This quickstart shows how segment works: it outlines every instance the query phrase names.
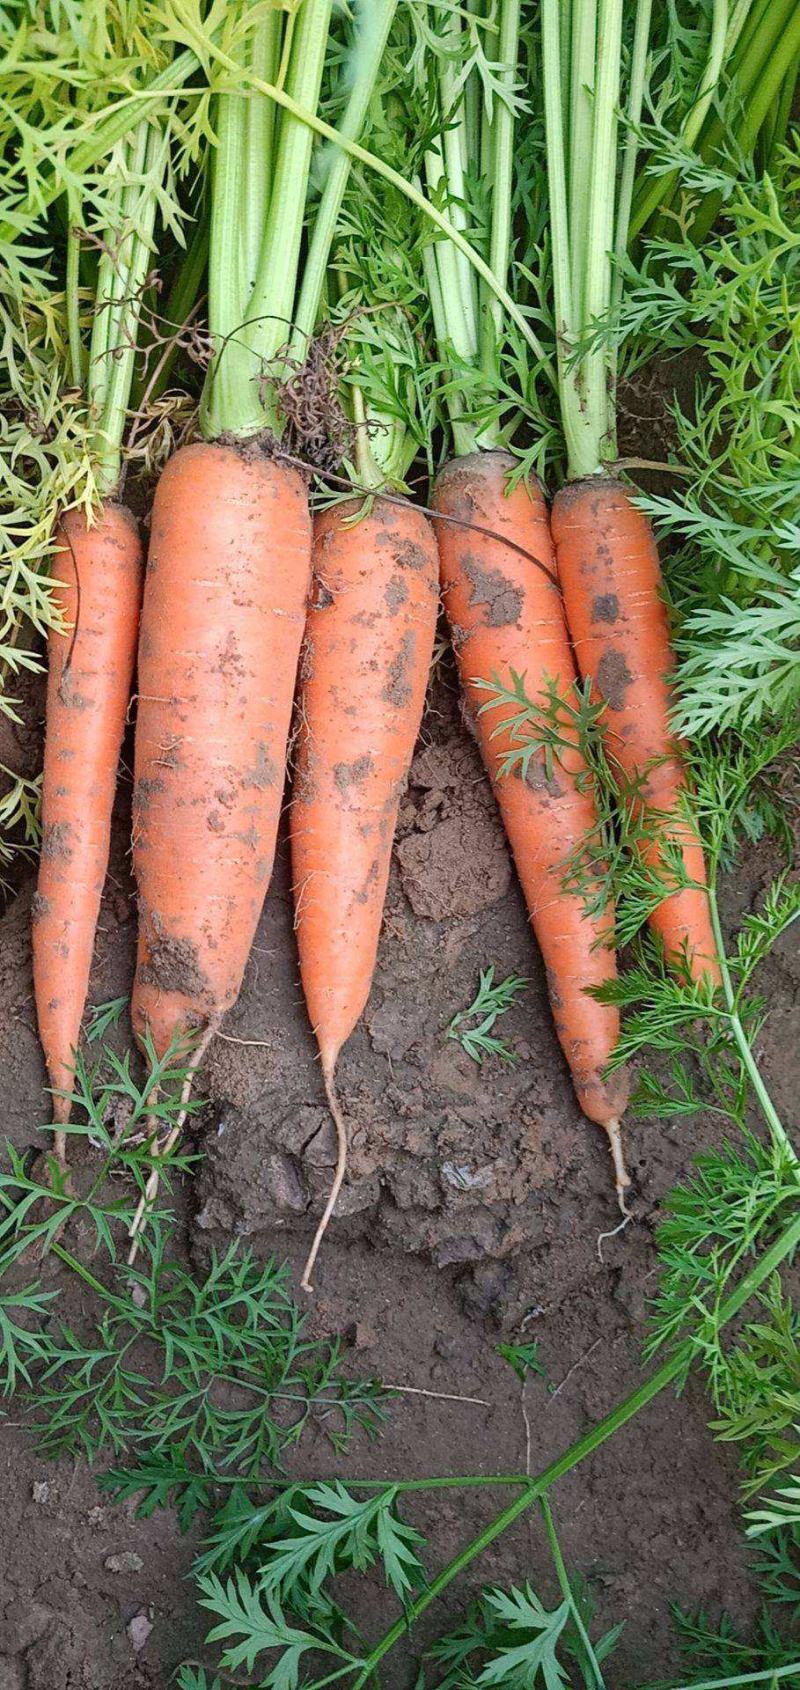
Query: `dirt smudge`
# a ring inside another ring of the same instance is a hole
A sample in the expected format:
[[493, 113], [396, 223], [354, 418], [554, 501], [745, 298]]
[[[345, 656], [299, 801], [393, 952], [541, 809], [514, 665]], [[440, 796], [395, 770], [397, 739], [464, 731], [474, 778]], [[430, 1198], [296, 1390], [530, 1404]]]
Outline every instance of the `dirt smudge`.
[[477, 558], [467, 555], [462, 566], [472, 588], [470, 606], [486, 606], [485, 624], [497, 628], [515, 624], [519, 620], [523, 599], [522, 591], [497, 568], [483, 566]]
[[619, 650], [609, 649], [604, 652], [597, 669], [596, 682], [598, 688], [612, 710], [620, 710], [624, 708], [627, 691], [634, 679], [623, 654]]

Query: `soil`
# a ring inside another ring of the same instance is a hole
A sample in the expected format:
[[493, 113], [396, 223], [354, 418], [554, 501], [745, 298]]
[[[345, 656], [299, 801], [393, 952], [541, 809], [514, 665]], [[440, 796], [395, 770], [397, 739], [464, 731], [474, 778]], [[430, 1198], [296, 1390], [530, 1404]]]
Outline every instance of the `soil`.
[[[319, 1333], [346, 1332], [350, 1370], [402, 1386], [384, 1437], [337, 1462], [322, 1439], [302, 1444], [293, 1461], [297, 1473], [349, 1472], [388, 1478], [460, 1471], [520, 1471], [527, 1460], [538, 1471], [624, 1396], [640, 1380], [646, 1299], [654, 1287], [654, 1231], [664, 1196], [715, 1132], [706, 1120], [628, 1124], [628, 1161], [636, 1183], [636, 1221], [615, 1237], [616, 1213], [607, 1144], [576, 1108], [547, 1007], [543, 974], [478, 755], [459, 713], [452, 669], [441, 662], [401, 811], [376, 980], [365, 1016], [342, 1057], [339, 1079], [352, 1139], [349, 1178], [317, 1268], [312, 1323]], [[181, 1536], [171, 1511], [141, 1521], [101, 1497], [84, 1463], [44, 1463], [11, 1406], [0, 1426], [0, 1690], [165, 1690], [178, 1661], [202, 1653], [203, 1624], [186, 1580], [196, 1540]], [[707, 1402], [694, 1382], [681, 1399], [664, 1396], [558, 1486], [553, 1497], [567, 1560], [588, 1578], [600, 1624], [626, 1621], [611, 1680], [617, 1688], [680, 1670], [667, 1604], [728, 1610], [745, 1626], [756, 1605], [738, 1518], [736, 1460], [706, 1430]], [[298, 1275], [335, 1161], [335, 1143], [298, 981], [284, 838], [240, 999], [205, 1060], [202, 1085], [209, 1103], [191, 1127], [204, 1159], [186, 1195], [185, 1245], [193, 1261], [238, 1234], [260, 1255], [285, 1254]], [[24, 867], [0, 927], [0, 1048], [6, 1134], [19, 1149], [40, 1145], [44, 1076], [33, 1016], [29, 934], [34, 875]], [[122, 784], [92, 985], [95, 1003], [130, 991], [136, 913], [128, 861], [130, 780]], [[763, 1068], [779, 1109], [796, 1094], [800, 966], [789, 935], [763, 970], [770, 1015], [759, 1043]], [[423, 1641], [456, 1615], [478, 1584], [528, 1579], [546, 1599], [556, 1595], [540, 1523], [532, 1513], [505, 1535], [425, 1622]], [[447, 1034], [448, 1022], [473, 999], [481, 967], [526, 976], [529, 986], [499, 1027], [518, 1061], [477, 1066]], [[438, 1568], [489, 1516], [496, 1495], [442, 1491], [407, 1512], [430, 1539], [428, 1565]], [[724, 915], [730, 925], [757, 902], [777, 859], [764, 845], [723, 886]], [[538, 1342], [550, 1383], [532, 1376], [525, 1391], [495, 1348], [502, 1339]], [[42, 689], [31, 688], [18, 750], [34, 763]], [[384, 1677], [390, 1690], [414, 1683], [411, 1660], [397, 1651]], [[386, 1596], [369, 1586], [365, 1626], [376, 1633], [386, 1624]]]

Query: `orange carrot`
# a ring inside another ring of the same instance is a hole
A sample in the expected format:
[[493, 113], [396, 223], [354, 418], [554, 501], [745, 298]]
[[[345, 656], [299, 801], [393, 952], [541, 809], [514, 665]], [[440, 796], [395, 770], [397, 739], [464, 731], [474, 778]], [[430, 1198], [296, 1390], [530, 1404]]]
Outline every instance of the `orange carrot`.
[[55, 1152], [63, 1164], [80, 1024], [85, 1006], [101, 896], [108, 863], [111, 819], [119, 757], [134, 668], [142, 581], [142, 548], [135, 519], [125, 507], [108, 501], [91, 527], [81, 511], [69, 511], [58, 524], [52, 573], [66, 632], [50, 632], [42, 806], [42, 848], [37, 890], [33, 904], [33, 971], [38, 1024], [54, 1098]]
[[682, 747], [670, 729], [671, 677], [674, 665], [657, 548], [647, 517], [633, 504], [623, 484], [603, 475], [569, 483], [556, 497], [551, 518], [559, 578], [579, 671], [592, 678], [594, 696], [607, 704], [601, 720], [608, 752], [644, 799], [638, 810], [649, 837], [642, 847], [642, 860], [656, 871], [663, 862], [660, 840], [679, 846], [686, 874], [693, 884], [666, 897], [650, 916], [651, 926], [661, 936], [668, 956], [679, 964], [685, 956], [692, 976], [720, 977], [709, 911], [703, 853], [697, 833], [685, 817], [681, 801], [687, 786]]
[[374, 972], [397, 814], [421, 718], [436, 626], [438, 567], [435, 539], [430, 524], [420, 511], [376, 498], [369, 512], [353, 524], [359, 506], [353, 503], [324, 512], [315, 525], [314, 560], [316, 595], [309, 613], [304, 651], [297, 762], [291, 814], [291, 837], [297, 937], [304, 994], [321, 1056], [323, 1076], [340, 1143], [336, 1177], [302, 1277], [305, 1290], [344, 1176], [347, 1146], [345, 1124], [333, 1089], [337, 1058], [366, 1005]]
[[522, 889], [545, 964], [556, 1029], [582, 1111], [607, 1131], [613, 1155], [620, 1203], [629, 1182], [623, 1162], [619, 1121], [627, 1100], [627, 1080], [619, 1070], [606, 1077], [605, 1070], [619, 1036], [619, 1011], [588, 996], [587, 988], [604, 985], [616, 977], [611, 911], [590, 917], [579, 890], [564, 890], [565, 864], [596, 829], [596, 813], [585, 781], [586, 767], [578, 746], [562, 750], [548, 777], [543, 752], [534, 755], [524, 779], [517, 768], [502, 776], [497, 770], [513, 744], [509, 729], [496, 732], [498, 711], [481, 709], [491, 695], [474, 682], [496, 679], [510, 687], [512, 670], [525, 677], [527, 697], [537, 699], [550, 681], [565, 700], [577, 679], [555, 578], [555, 564], [545, 501], [537, 486], [505, 490], [512, 457], [498, 450], [454, 459], [438, 477], [433, 502], [442, 514], [504, 534], [520, 551], [450, 522], [437, 523], [443, 596], [468, 707], [514, 855]]
[[139, 698], [136, 730], [133, 857], [140, 902], [140, 928], [132, 1013], [139, 1039], [148, 1028], [159, 1056], [179, 1037], [195, 1028], [205, 1043], [238, 995], [271, 873], [283, 790], [287, 740], [310, 573], [310, 522], [305, 484], [297, 471], [266, 458], [257, 447], [199, 443], [183, 448], [171, 459], [158, 484], [153, 513], [139, 649]]

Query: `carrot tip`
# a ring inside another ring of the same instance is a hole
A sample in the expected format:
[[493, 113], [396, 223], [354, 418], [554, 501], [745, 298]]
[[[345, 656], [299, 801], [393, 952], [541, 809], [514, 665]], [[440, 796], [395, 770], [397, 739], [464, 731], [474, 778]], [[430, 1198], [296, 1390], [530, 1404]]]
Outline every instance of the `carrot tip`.
[[347, 1126], [338, 1098], [335, 1085], [335, 1060], [323, 1059], [322, 1068], [327, 1101], [337, 1134], [337, 1162], [334, 1177], [324, 1211], [314, 1236], [300, 1281], [301, 1288], [309, 1294], [313, 1294], [311, 1275], [319, 1250], [337, 1201], [345, 1175], [348, 1149]]
[[631, 1212], [627, 1204], [625, 1194], [630, 1187], [631, 1181], [626, 1168], [622, 1138], [621, 1124], [619, 1118], [613, 1118], [605, 1125], [607, 1133], [614, 1167], [616, 1191], [620, 1210], [626, 1220], [631, 1218]]

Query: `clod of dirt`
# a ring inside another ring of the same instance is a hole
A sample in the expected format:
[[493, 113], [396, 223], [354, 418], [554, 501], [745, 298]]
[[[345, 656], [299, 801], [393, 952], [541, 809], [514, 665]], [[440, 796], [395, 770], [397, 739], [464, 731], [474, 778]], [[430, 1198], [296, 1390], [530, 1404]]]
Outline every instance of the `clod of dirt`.
[[146, 1612], [142, 1611], [132, 1618], [126, 1629], [132, 1647], [135, 1653], [140, 1653], [144, 1648], [153, 1629], [153, 1625]]
[[24, 1685], [23, 1664], [19, 1659], [7, 1656], [0, 1656], [0, 1690], [23, 1690]]
[[337, 1158], [337, 1140], [335, 1128], [332, 1120], [328, 1119], [324, 1121], [305, 1148], [304, 1153], [304, 1159], [311, 1167], [329, 1168], [335, 1166]]
[[209, 989], [209, 984], [198, 962], [196, 949], [188, 939], [166, 933], [159, 915], [154, 911], [149, 937], [149, 960], [141, 969], [142, 983], [154, 985], [162, 991], [182, 993], [191, 998], [201, 998]]
[[497, 902], [507, 892], [511, 882], [512, 865], [499, 822], [490, 812], [460, 818], [453, 816], [444, 820], [430, 832], [412, 835], [401, 841], [397, 848], [402, 886], [415, 914], [437, 921], [476, 914]]
[[110, 1572], [117, 1574], [134, 1574], [142, 1571], [144, 1563], [139, 1555], [130, 1551], [125, 1551], [120, 1553], [109, 1555], [104, 1561], [104, 1567]]
[[276, 1213], [302, 1213], [308, 1205], [308, 1197], [293, 1160], [282, 1153], [276, 1153], [267, 1157], [263, 1169], [262, 1179], [267, 1196], [274, 1204]]

